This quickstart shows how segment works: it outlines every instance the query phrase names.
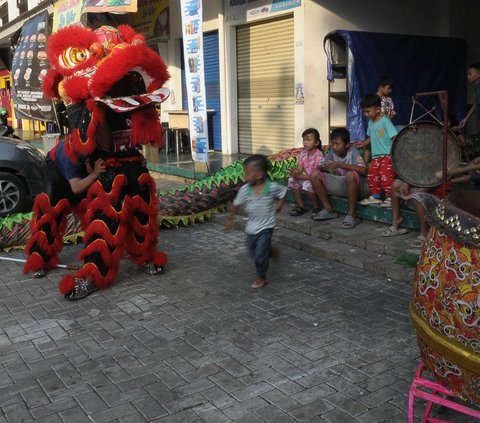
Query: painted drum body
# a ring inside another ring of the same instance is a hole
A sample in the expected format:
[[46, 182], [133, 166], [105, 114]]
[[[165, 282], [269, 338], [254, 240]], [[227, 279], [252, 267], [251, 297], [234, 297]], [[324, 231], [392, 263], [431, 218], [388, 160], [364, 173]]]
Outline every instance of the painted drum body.
[[428, 241], [424, 246], [416, 269], [413, 287], [413, 297], [410, 307], [410, 314], [417, 333], [418, 343], [423, 362], [441, 384], [476, 405], [480, 405], [480, 192], [455, 192], [440, 202], [429, 214], [432, 227]]

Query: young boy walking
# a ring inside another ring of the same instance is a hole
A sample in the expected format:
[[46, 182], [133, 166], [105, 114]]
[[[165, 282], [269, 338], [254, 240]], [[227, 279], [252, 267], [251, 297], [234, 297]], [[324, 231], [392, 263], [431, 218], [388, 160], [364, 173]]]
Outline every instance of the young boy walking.
[[242, 205], [248, 214], [248, 221], [245, 229], [247, 249], [254, 260], [257, 278], [250, 287], [255, 289], [262, 288], [267, 282], [266, 278], [271, 252], [271, 242], [276, 218], [275, 214], [281, 210], [288, 189], [284, 186], [272, 181], [267, 178], [268, 167], [268, 161], [265, 156], [257, 154], [247, 158], [244, 163], [245, 183], [240, 189], [232, 205], [229, 216], [225, 225], [225, 229], [233, 229], [234, 217]]

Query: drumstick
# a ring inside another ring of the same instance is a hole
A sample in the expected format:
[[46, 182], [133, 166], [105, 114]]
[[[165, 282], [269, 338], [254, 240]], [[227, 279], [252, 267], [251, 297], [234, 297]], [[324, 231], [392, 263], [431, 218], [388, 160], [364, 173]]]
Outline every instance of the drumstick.
[[[79, 270], [81, 267], [77, 265], [73, 264], [65, 264], [67, 265], [62, 264], [58, 264], [53, 267], [60, 268], [61, 268], [69, 270]], [[27, 262], [26, 261], [25, 259], [12, 258], [10, 257], [0, 256], [0, 260], [16, 262], [23, 263]]]

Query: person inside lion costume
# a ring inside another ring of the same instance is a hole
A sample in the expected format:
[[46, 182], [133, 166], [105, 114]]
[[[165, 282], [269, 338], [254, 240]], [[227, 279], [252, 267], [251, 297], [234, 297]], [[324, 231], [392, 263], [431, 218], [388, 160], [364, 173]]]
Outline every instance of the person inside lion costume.
[[[117, 27], [102, 26], [95, 30], [78, 26], [68, 26], [59, 30], [48, 39], [47, 52], [52, 67], [43, 78], [43, 91], [47, 97], [63, 101], [67, 109], [69, 131], [65, 139], [64, 153], [72, 164], [102, 159], [106, 168], [89, 187], [83, 200], [78, 204], [68, 198], [42, 193], [35, 199], [34, 212], [31, 228], [32, 236], [26, 247], [28, 257], [23, 272], [33, 271], [39, 277], [58, 263], [58, 256], [62, 247], [67, 215], [73, 211], [79, 214], [84, 230], [84, 247], [77, 257], [85, 262], [79, 270], [62, 278], [58, 287], [68, 300], [78, 300], [96, 290], [108, 287], [115, 281], [121, 259], [127, 252], [130, 260], [142, 270], [152, 275], [162, 274], [167, 261], [167, 255], [157, 250], [157, 203], [155, 182], [146, 168], [146, 161], [140, 151], [143, 145], [163, 146], [163, 132], [156, 107], [170, 95], [168, 89], [162, 88], [169, 77], [166, 65], [159, 55], [146, 46], [143, 37], [126, 24]], [[53, 181], [45, 180], [46, 186]]]

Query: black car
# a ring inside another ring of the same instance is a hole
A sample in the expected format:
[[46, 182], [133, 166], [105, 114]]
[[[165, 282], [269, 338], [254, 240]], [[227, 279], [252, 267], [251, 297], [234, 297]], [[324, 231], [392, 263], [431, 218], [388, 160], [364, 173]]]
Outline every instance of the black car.
[[27, 207], [33, 198], [43, 190], [43, 169], [45, 161], [44, 157], [40, 151], [24, 141], [7, 137], [0, 137], [0, 217], [4, 217], [9, 214], [26, 211]]

